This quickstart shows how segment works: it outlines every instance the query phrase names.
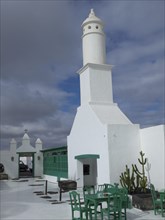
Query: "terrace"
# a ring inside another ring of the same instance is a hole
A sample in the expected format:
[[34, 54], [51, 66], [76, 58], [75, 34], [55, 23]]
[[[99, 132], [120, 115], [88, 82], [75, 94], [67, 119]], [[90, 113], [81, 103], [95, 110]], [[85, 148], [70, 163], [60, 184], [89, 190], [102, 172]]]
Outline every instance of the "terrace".
[[[71, 220], [71, 208], [69, 198], [69, 193], [63, 193], [61, 202], [59, 202], [59, 196], [58, 192], [59, 192], [58, 184], [54, 183], [48, 183], [47, 195], [45, 195], [45, 181], [41, 179], [33, 178], [27, 178], [29, 179], [23, 178], [25, 179], [11, 180], [0, 180], [0, 211], [1, 209], [0, 218], [2, 220], [8, 220], [6, 219], [15, 220], [42, 220], [40, 219], [49, 220]], [[158, 215], [154, 215], [154, 211], [142, 211], [138, 209], [134, 208], [127, 210], [127, 220], [158, 220], [165, 219]], [[82, 193], [81, 189], [78, 190]]]

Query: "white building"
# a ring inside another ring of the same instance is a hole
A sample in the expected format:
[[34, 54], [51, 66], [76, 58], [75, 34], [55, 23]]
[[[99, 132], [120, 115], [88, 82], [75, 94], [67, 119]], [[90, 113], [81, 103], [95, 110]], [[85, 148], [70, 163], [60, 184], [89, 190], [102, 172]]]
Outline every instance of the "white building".
[[[35, 148], [30, 143], [30, 139], [26, 131], [22, 139], [22, 144], [18, 149], [16, 141], [13, 138], [10, 143], [10, 151], [1, 151], [0, 162], [5, 166], [5, 171], [9, 176], [9, 178], [15, 178], [20, 177], [19, 168], [19, 161], [25, 157], [29, 167], [29, 157], [32, 164], [33, 176], [42, 176], [51, 181], [56, 181], [60, 178], [66, 178], [76, 180], [79, 187], [86, 185], [94, 185], [98, 184], [119, 182], [119, 177], [127, 165], [131, 168], [132, 164], [138, 164], [139, 152], [142, 150], [145, 154], [151, 167], [148, 177], [157, 189], [165, 188], [165, 125], [161, 125], [142, 129], [137, 124], [133, 124], [113, 101], [112, 74], [112, 65], [106, 64], [106, 55], [105, 36], [103, 28], [103, 22], [95, 15], [92, 9], [89, 16], [82, 24], [83, 34], [82, 38], [83, 50], [83, 66], [78, 72], [80, 79], [80, 92], [81, 104], [78, 108], [70, 134], [67, 139], [68, 147], [42, 150], [42, 142], [39, 138], [35, 143]], [[56, 160], [57, 155], [61, 155], [62, 159]], [[45, 159], [43, 164], [43, 154]]]
[[[140, 130], [139, 125], [133, 124], [120, 109], [117, 104], [113, 102], [112, 75], [112, 65], [106, 64], [106, 59], [105, 36], [103, 28], [103, 23], [95, 14], [92, 9], [88, 18], [82, 23], [83, 34], [82, 38], [83, 52], [83, 67], [78, 72], [80, 79], [81, 104], [78, 108], [70, 134], [67, 139], [68, 145], [68, 177], [71, 179], [76, 179], [80, 187], [87, 185], [119, 182], [119, 177], [121, 172], [125, 171], [125, 165], [129, 166], [138, 162], [137, 159], [141, 150], [144, 150], [146, 156], [150, 161], [154, 160], [154, 157], [150, 158], [151, 154], [155, 155], [154, 148], [151, 150], [148, 146], [150, 142], [146, 136], [145, 132], [149, 135], [146, 129]], [[161, 155], [159, 167], [162, 169], [161, 176], [164, 180], [165, 176], [163, 164], [165, 158], [164, 141], [160, 143], [159, 144], [160, 149], [157, 156]], [[157, 181], [157, 187], [161, 186], [162, 188], [163, 181]], [[153, 139], [157, 140], [156, 134], [151, 133]], [[163, 138], [163, 132], [160, 137]]]
[[0, 162], [1, 163], [3, 164], [5, 169], [5, 173], [8, 174], [9, 178], [17, 178], [22, 177], [23, 174], [25, 177], [29, 173], [24, 173], [20, 172], [19, 165], [20, 161], [21, 161], [30, 168], [32, 169], [31, 177], [40, 176], [42, 176], [43, 172], [43, 156], [41, 152], [42, 148], [42, 141], [38, 138], [35, 143], [35, 147], [33, 147], [30, 143], [30, 139], [28, 135], [26, 130], [25, 129], [25, 133], [22, 139], [22, 145], [18, 147], [16, 142], [13, 138], [10, 143], [10, 150], [3, 150], [1, 151]]

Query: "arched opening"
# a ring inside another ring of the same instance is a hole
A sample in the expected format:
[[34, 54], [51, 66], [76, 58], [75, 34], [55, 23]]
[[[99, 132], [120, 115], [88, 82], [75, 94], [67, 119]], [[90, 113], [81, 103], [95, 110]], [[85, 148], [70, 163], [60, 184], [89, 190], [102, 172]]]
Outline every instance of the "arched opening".
[[18, 168], [19, 178], [30, 177], [34, 177], [34, 153], [29, 153], [30, 152], [26, 153], [19, 153]]

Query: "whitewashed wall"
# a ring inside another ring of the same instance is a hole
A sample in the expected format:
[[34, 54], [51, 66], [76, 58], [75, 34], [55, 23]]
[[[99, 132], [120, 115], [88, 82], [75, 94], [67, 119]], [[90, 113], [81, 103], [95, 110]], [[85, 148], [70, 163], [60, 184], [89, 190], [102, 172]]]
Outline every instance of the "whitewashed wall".
[[42, 141], [41, 143], [37, 143], [37, 141], [35, 145], [36, 153], [34, 155], [35, 164], [34, 173], [35, 176], [42, 176], [43, 174], [43, 153], [41, 152], [42, 148]]
[[125, 171], [125, 167], [127, 164], [130, 169], [131, 165], [137, 163], [137, 158], [139, 157], [140, 147], [139, 125], [109, 125], [108, 128], [109, 151], [109, 157], [110, 177], [110, 181], [111, 183], [115, 183], [115, 182], [119, 183], [120, 178], [118, 177], [122, 174], [121, 173]]
[[117, 124], [109, 125], [102, 123], [102, 117], [98, 117], [97, 118], [98, 114], [92, 110], [94, 109], [92, 105], [84, 105], [79, 108], [75, 118], [70, 136], [68, 136], [68, 144], [69, 178], [76, 179], [82, 184], [81, 176], [77, 176], [77, 171], [78, 167], [77, 162], [74, 158], [75, 156], [83, 154], [97, 154], [101, 156], [97, 161], [97, 168], [98, 176], [97, 183], [99, 184], [113, 182], [119, 182], [119, 177], [121, 172], [125, 171], [125, 165], [131, 165], [132, 163], [136, 163], [140, 150], [140, 144], [139, 125], [127, 124], [124, 119], [120, 120], [124, 124]]
[[[1, 154], [0, 157], [0, 163], [2, 163], [3, 164], [5, 169], [4, 173], [8, 174], [9, 179], [16, 178], [18, 177], [18, 154], [12, 152], [12, 154], [10, 151], [6, 150], [2, 150], [0, 153]], [[14, 161], [11, 160], [11, 157], [15, 158], [14, 159]]]
[[[77, 171], [77, 161], [75, 158], [75, 156], [83, 154], [99, 154], [101, 159], [97, 159], [98, 169], [98, 182], [103, 181], [107, 182], [109, 180], [108, 161], [108, 152], [106, 134], [106, 126], [101, 124], [99, 120], [89, 105], [85, 105], [80, 107], [79, 107], [75, 118], [71, 133], [68, 137], [68, 170], [68, 174], [70, 179], [78, 179], [78, 185], [81, 181], [81, 178], [83, 178], [82, 176], [78, 176]], [[101, 167], [107, 167], [107, 175], [104, 175], [104, 173]]]
[[144, 155], [148, 158], [149, 162], [151, 165], [150, 175], [151, 181], [155, 186], [158, 190], [159, 189], [165, 188], [165, 125], [161, 125], [152, 127], [145, 128], [140, 130], [141, 141], [142, 151], [146, 154]]

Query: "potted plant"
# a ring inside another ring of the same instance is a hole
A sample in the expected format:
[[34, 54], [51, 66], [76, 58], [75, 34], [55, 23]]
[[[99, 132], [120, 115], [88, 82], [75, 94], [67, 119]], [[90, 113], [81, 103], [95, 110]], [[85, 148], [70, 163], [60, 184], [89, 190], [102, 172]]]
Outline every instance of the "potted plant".
[[141, 150], [140, 154], [140, 158], [138, 158], [138, 162], [139, 162], [141, 166], [141, 170], [139, 169], [138, 168], [136, 164], [132, 164], [132, 169], [130, 169], [126, 164], [126, 169], [120, 176], [120, 182], [122, 186], [123, 187], [127, 188], [129, 194], [132, 195], [132, 205], [137, 208], [144, 210], [148, 210], [153, 209], [152, 200], [152, 198], [150, 190], [148, 187], [148, 181], [147, 177], [145, 173], [145, 165], [147, 164], [147, 169], [149, 169], [147, 162], [147, 158], [145, 158], [145, 152], [144, 154]]

